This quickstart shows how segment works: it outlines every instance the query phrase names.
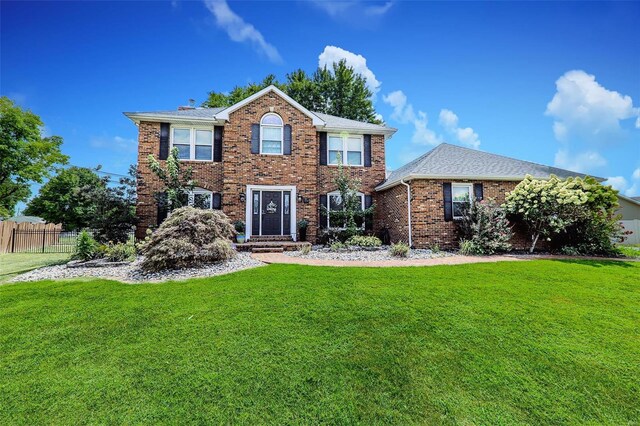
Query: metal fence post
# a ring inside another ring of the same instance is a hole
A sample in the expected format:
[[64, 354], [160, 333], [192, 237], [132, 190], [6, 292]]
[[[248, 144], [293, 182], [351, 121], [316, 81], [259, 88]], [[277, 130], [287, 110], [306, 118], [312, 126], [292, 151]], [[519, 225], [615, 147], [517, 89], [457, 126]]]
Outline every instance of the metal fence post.
[[46, 234], [46, 230], [43, 230], [42, 247], [42, 253], [45, 253], [45, 246]]
[[16, 234], [16, 230], [14, 227], [12, 230], [12, 238], [11, 253], [14, 253], [15, 251], [15, 244]]

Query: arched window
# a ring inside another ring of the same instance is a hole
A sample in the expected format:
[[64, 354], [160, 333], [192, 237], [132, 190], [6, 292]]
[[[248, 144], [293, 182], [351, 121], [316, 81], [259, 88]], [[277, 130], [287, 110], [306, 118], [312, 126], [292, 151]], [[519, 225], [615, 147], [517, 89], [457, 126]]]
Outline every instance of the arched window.
[[279, 115], [272, 113], [268, 113], [263, 116], [260, 123], [260, 154], [280, 155], [283, 154], [283, 123], [282, 119]]

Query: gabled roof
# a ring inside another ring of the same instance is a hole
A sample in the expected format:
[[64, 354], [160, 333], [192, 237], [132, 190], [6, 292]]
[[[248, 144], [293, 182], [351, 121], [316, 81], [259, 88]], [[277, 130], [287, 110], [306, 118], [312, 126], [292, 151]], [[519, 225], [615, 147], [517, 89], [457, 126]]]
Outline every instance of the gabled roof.
[[274, 85], [271, 85], [229, 107], [216, 114], [216, 119], [229, 120], [229, 114], [247, 104], [270, 92], [274, 92], [313, 120], [313, 125], [319, 126], [325, 124], [319, 117], [301, 105], [296, 101]]
[[380, 125], [357, 121], [321, 113], [313, 112], [308, 110], [275, 86], [271, 85], [233, 105], [228, 107], [208, 108], [198, 108], [179, 110], [140, 112], [127, 112], [123, 114], [136, 123], [147, 120], [152, 121], [159, 121], [163, 120], [197, 124], [202, 123], [220, 123], [229, 119], [229, 114], [245, 105], [270, 92], [274, 92], [312, 119], [313, 125], [323, 131], [350, 131], [363, 133], [382, 134], [389, 138], [395, 133], [397, 129]]
[[548, 179], [552, 174], [561, 178], [574, 177], [584, 177], [584, 174], [554, 167], [521, 160], [446, 143], [442, 143], [418, 158], [392, 172], [385, 181], [375, 189], [380, 190], [389, 188], [399, 184], [401, 180], [422, 179], [453, 179], [520, 181], [527, 175], [542, 179]]

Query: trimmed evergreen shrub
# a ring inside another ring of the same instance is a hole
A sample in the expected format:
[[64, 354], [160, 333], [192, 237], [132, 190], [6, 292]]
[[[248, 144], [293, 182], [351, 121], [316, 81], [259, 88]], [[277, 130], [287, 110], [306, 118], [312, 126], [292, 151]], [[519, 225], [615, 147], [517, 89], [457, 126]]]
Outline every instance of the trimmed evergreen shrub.
[[183, 207], [173, 211], [169, 216], [152, 235], [150, 239], [142, 248], [143, 260], [141, 265], [144, 270], [155, 271], [193, 267], [215, 262], [225, 261], [234, 257], [235, 253], [229, 241], [235, 234], [234, 227], [227, 216], [219, 210], [207, 210], [190, 207]]

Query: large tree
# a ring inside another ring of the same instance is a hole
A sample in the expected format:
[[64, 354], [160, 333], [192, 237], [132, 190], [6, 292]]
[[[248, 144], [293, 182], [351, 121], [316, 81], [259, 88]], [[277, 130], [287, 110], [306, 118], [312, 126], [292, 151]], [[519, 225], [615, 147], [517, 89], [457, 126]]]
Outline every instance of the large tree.
[[43, 137], [42, 133], [43, 125], [40, 117], [27, 110], [23, 110], [7, 97], [0, 97], [0, 216], [12, 216], [17, 203], [27, 199], [31, 193], [30, 184], [34, 182], [41, 183], [57, 165], [62, 165], [68, 161], [68, 157], [62, 154], [60, 148], [62, 140], [59, 136]]
[[83, 192], [88, 188], [96, 188], [106, 186], [104, 181], [99, 178], [95, 172], [89, 169], [76, 167], [71, 167], [61, 171], [42, 186], [38, 195], [29, 202], [24, 214], [39, 216], [50, 222], [61, 223], [66, 230], [75, 230], [89, 227], [95, 210], [95, 200], [84, 196]]
[[237, 86], [228, 94], [214, 91], [210, 92], [207, 100], [202, 105], [206, 107], [225, 107], [230, 106], [272, 84], [278, 87], [307, 109], [313, 111], [371, 123], [381, 123], [377, 116], [372, 100], [372, 93], [366, 84], [366, 79], [343, 61], [333, 63], [332, 68], [318, 67], [311, 77], [304, 71], [299, 69], [287, 74], [285, 83], [280, 83], [274, 75], [269, 75], [259, 83], [250, 83], [245, 86]]

